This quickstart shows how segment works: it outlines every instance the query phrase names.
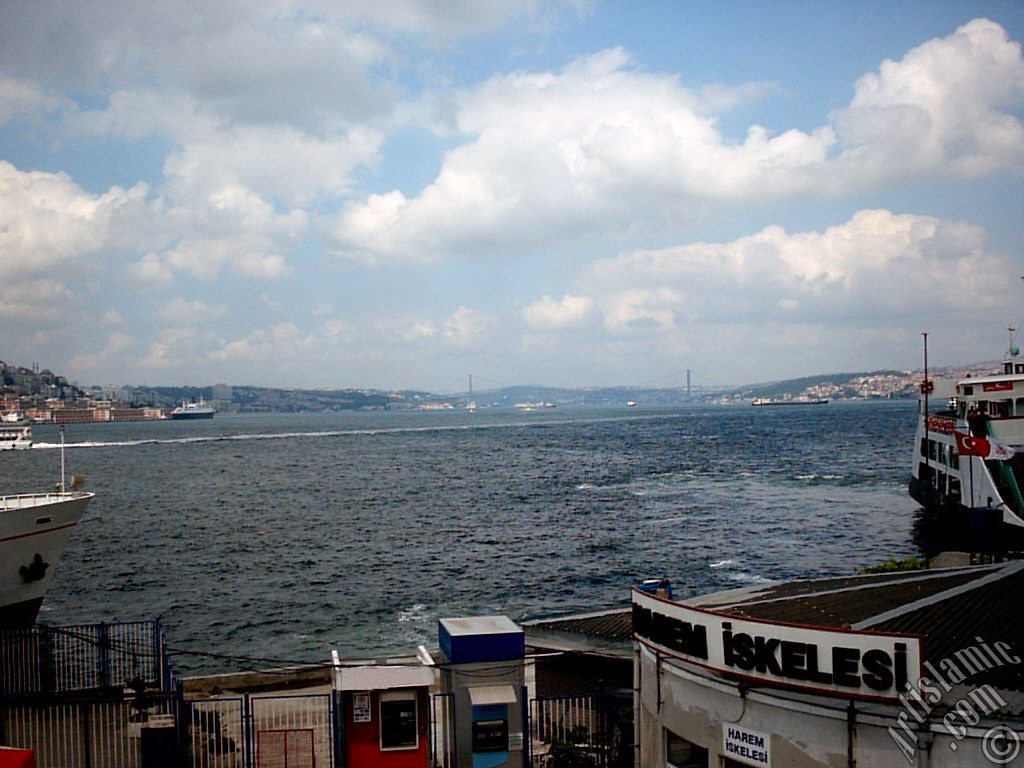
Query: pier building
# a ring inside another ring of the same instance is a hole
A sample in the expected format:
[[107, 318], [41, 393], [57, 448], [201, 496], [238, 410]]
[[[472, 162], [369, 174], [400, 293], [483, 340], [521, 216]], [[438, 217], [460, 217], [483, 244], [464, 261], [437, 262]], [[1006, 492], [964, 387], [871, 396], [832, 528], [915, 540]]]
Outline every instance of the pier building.
[[631, 611], [635, 649], [637, 767], [759, 766], [890, 768], [900, 765], [949, 768], [1023, 764], [1024, 666], [1024, 617], [1014, 606], [1024, 584], [1024, 562], [1005, 564], [780, 583], [713, 594], [690, 600], [669, 600], [634, 590]]

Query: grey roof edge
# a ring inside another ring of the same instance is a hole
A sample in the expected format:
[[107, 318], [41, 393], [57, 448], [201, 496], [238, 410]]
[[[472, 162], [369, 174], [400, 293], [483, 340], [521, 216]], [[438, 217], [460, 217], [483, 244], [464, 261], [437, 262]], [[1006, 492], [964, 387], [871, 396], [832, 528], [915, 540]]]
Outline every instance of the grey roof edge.
[[542, 627], [551, 623], [564, 621], [597, 618], [619, 614], [630, 609], [630, 605], [626, 604], [619, 607], [611, 608], [584, 613], [571, 613], [519, 622], [520, 626], [524, 628], [533, 628]]
[[969, 592], [973, 590], [1000, 580], [1024, 570], [1024, 561], [1011, 561], [1000, 565], [997, 569], [990, 573], [972, 581], [923, 598], [863, 620], [852, 625], [852, 629], [867, 629], [890, 620]]
[[[836, 576], [811, 579], [798, 579], [774, 582], [770, 585], [760, 585], [753, 587], [745, 587], [710, 593], [685, 601], [685, 604], [706, 607], [713, 604], [715, 610], [733, 608], [747, 605], [789, 601], [817, 596], [889, 586], [895, 583], [903, 584], [974, 572], [981, 574], [985, 571], [1001, 568], [1003, 564], [987, 564], [983, 565], [962, 566], [914, 571], [896, 571], [886, 574], [854, 574], [847, 576]], [[799, 594], [774, 597], [763, 597], [771, 588], [778, 585], [815, 584], [831, 581], [865, 579], [864, 583], [850, 585], [830, 590], [821, 590]], [[722, 602], [725, 597], [734, 599]]]

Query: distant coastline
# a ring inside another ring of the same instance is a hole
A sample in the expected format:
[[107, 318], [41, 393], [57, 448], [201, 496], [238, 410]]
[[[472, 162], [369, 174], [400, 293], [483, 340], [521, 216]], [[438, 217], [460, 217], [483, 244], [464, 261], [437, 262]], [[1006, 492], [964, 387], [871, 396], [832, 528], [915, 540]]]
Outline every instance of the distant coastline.
[[[616, 406], [629, 407], [748, 403], [761, 404], [862, 400], [916, 399], [922, 372], [887, 370], [870, 372], [827, 374], [737, 387], [716, 386], [672, 387], [581, 387], [509, 386], [495, 389], [441, 394], [415, 390], [381, 390], [362, 388], [314, 389], [277, 388], [218, 384], [202, 387], [80, 387], [70, 384], [66, 378], [48, 371], [11, 366], [0, 361], [0, 413], [20, 413], [39, 424], [56, 424], [162, 420], [180, 403], [203, 400], [221, 413], [277, 413], [403, 410], [441, 411], [467, 409], [512, 408], [521, 403], [549, 403], [561, 407]], [[988, 363], [961, 368], [933, 371], [932, 376], [962, 376], [965, 372], [983, 373], [996, 364]]]

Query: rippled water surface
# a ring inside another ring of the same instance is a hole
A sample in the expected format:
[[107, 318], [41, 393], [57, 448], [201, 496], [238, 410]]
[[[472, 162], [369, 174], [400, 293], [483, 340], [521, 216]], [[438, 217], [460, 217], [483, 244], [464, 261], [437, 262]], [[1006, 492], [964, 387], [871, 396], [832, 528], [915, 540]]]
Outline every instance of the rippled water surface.
[[[64, 554], [39, 620], [54, 623], [163, 617], [171, 646], [294, 661], [321, 660], [335, 647], [345, 656], [409, 649], [416, 643], [436, 644], [436, 618], [497, 612], [523, 619], [625, 603], [629, 582], [669, 574], [684, 595], [768, 580], [853, 573], [857, 567], [914, 552], [911, 535], [915, 506], [906, 493], [916, 403], [880, 402], [782, 408], [607, 409], [242, 416], [219, 415], [214, 421], [74, 425], [66, 431], [68, 472], [83, 475], [96, 497]], [[43, 491], [60, 476], [56, 428], [34, 427], [35, 450], [0, 453], [0, 493]], [[238, 663], [181, 655], [174, 664], [185, 673], [236, 668]]]

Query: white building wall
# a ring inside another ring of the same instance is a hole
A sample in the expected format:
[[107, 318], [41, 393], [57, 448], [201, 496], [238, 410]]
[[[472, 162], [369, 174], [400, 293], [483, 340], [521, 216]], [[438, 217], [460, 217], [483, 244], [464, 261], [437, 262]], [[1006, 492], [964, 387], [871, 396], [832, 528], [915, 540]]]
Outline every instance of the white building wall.
[[[735, 724], [771, 735], [771, 765], [776, 768], [850, 768], [850, 743], [846, 701], [837, 698], [794, 696], [761, 688], [743, 697], [736, 684], [662, 657], [659, 688], [657, 658], [644, 648], [638, 656], [640, 667], [639, 714], [640, 768], [666, 768], [665, 729], [709, 750], [708, 766], [721, 767], [723, 723]], [[991, 764], [982, 753], [982, 727], [956, 743], [948, 734], [932, 732], [930, 749], [919, 751], [910, 762], [886, 729], [897, 726], [898, 707], [858, 702], [854, 704], [856, 725], [852, 737], [852, 755], [856, 768], [980, 768]], [[1005, 765], [1024, 766], [1023, 754]]]

